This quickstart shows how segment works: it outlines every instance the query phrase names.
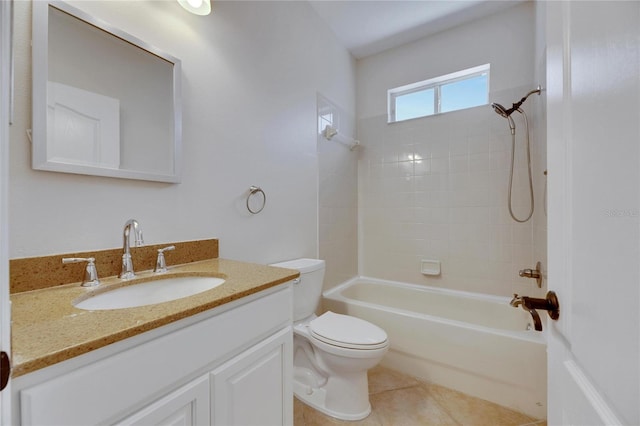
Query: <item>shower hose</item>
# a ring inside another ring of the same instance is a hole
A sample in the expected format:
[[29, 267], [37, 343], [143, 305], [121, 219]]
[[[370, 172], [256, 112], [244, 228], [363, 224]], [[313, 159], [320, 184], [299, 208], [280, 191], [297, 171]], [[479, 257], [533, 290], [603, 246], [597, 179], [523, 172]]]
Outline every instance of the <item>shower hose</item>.
[[523, 223], [527, 221], [532, 217], [534, 209], [534, 198], [532, 178], [531, 163], [530, 145], [529, 128], [527, 116], [519, 107], [517, 110], [524, 118], [525, 123], [526, 149], [528, 169], [529, 188], [530, 198], [530, 210], [526, 218], [520, 219], [515, 216], [512, 206], [512, 195], [513, 179], [515, 155], [516, 136], [514, 131], [512, 134], [512, 139], [511, 162], [508, 193], [508, 207], [510, 215], [516, 222]]

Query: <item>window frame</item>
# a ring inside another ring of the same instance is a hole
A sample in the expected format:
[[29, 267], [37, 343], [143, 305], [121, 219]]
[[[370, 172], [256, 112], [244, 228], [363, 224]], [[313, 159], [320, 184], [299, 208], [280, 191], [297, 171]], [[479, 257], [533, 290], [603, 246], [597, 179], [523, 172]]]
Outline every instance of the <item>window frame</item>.
[[[487, 101], [484, 105], [488, 105], [490, 86], [490, 63], [481, 65], [430, 79], [387, 90], [388, 123], [393, 123], [435, 115], [442, 114], [441, 107], [441, 87], [453, 83], [478, 77], [486, 74], [487, 80]], [[396, 98], [413, 93], [434, 89], [434, 99], [433, 114], [424, 115], [398, 120], [396, 118]], [[472, 107], [466, 107], [445, 112], [457, 111]]]

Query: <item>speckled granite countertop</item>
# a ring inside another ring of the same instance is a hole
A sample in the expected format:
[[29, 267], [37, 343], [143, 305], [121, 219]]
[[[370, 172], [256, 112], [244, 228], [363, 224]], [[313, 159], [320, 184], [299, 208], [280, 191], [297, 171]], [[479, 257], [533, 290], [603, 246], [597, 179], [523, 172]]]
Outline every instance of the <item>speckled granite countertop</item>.
[[[169, 302], [132, 308], [101, 311], [87, 311], [73, 307], [73, 301], [95, 291], [122, 286], [123, 281], [115, 277], [101, 278], [101, 285], [97, 290], [84, 288], [77, 283], [13, 294], [11, 298], [12, 306], [12, 377], [17, 377], [91, 351], [141, 333], [193, 315], [288, 281], [300, 275], [296, 271], [222, 259], [212, 259], [172, 267], [164, 274], [155, 279], [177, 275], [214, 276], [226, 279], [225, 283], [213, 289], [188, 297]], [[150, 271], [138, 272], [135, 279], [123, 284], [127, 285], [154, 279], [154, 274]]]

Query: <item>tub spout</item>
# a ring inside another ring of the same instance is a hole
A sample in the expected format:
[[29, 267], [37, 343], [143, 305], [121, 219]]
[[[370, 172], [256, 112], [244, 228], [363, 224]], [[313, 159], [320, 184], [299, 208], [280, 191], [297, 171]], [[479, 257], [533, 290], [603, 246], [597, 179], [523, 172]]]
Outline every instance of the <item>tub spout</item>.
[[526, 311], [530, 313], [533, 319], [536, 331], [542, 331], [542, 326], [540, 317], [537, 311], [539, 309], [546, 310], [551, 318], [556, 321], [559, 317], [559, 304], [555, 292], [549, 291], [544, 299], [534, 298], [523, 296], [518, 296], [516, 293], [510, 302], [511, 306], [516, 307], [521, 306]]
[[523, 310], [527, 311], [532, 316], [534, 327], [536, 331], [542, 331], [542, 325], [540, 317], [536, 309], [528, 305], [529, 298], [525, 296], [519, 296], [515, 293], [510, 303], [511, 306], [514, 307], [522, 306]]
[[524, 309], [528, 311], [532, 317], [534, 323], [534, 327], [536, 331], [542, 331], [542, 324], [541, 319], [538, 313], [535, 309], [528, 309], [523, 305], [522, 305]]

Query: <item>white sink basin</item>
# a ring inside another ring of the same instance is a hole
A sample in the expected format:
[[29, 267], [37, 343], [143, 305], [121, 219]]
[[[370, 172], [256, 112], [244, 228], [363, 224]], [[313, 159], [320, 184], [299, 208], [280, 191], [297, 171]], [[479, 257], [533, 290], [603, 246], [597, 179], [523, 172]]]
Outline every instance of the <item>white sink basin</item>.
[[166, 302], [194, 295], [215, 288], [226, 281], [222, 278], [189, 276], [168, 278], [131, 285], [100, 293], [87, 299], [74, 302], [75, 307], [85, 310], [106, 310], [136, 307]]

